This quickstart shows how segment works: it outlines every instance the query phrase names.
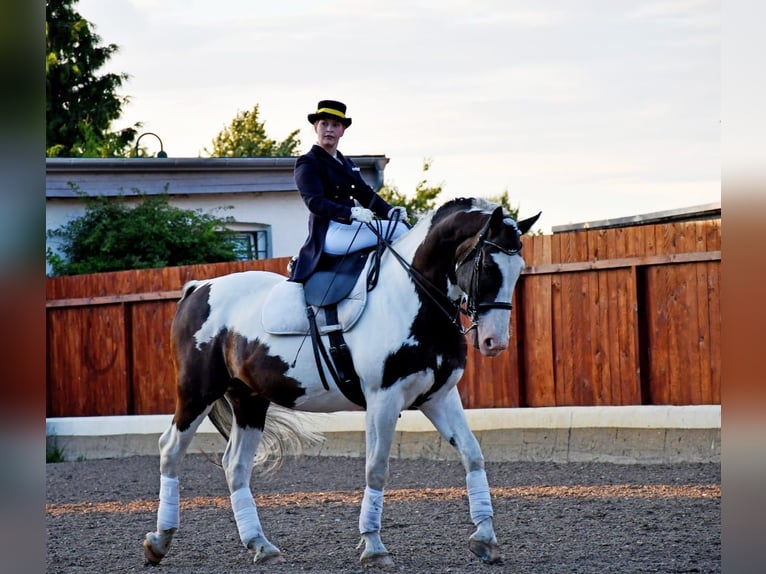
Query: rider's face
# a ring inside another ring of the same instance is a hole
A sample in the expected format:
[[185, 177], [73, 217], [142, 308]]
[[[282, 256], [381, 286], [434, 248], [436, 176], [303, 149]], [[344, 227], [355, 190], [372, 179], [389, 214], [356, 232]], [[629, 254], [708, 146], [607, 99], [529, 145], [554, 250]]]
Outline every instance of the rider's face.
[[323, 147], [336, 147], [340, 138], [342, 137], [345, 131], [344, 125], [339, 121], [331, 119], [321, 118], [315, 124], [315, 130], [317, 134], [318, 143]]

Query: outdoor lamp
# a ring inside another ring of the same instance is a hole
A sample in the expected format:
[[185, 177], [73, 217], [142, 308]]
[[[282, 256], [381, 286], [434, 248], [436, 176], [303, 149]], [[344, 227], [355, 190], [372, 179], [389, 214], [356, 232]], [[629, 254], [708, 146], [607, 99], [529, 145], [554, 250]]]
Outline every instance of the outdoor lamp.
[[139, 147], [139, 143], [141, 139], [146, 135], [150, 135], [156, 137], [160, 144], [160, 150], [157, 154], [156, 158], [167, 158], [168, 156], [166, 152], [164, 151], [162, 141], [158, 135], [152, 132], [146, 132], [138, 136], [135, 146], [134, 151], [134, 157], [138, 157]]

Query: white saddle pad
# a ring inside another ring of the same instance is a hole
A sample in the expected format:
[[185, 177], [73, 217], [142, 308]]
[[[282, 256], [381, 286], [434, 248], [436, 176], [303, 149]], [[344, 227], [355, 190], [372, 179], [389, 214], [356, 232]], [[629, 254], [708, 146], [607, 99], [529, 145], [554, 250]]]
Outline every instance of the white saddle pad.
[[[264, 329], [270, 334], [279, 335], [305, 335], [309, 333], [309, 326], [302, 284], [285, 280], [274, 286], [265, 301], [262, 312], [262, 321]], [[338, 322], [343, 332], [350, 330], [358, 320], [361, 315], [367, 300], [366, 278], [370, 261], [369, 258], [355, 285], [347, 297], [338, 303]], [[324, 314], [318, 307], [312, 306], [316, 315], [318, 331], [322, 334], [338, 327], [327, 324]]]

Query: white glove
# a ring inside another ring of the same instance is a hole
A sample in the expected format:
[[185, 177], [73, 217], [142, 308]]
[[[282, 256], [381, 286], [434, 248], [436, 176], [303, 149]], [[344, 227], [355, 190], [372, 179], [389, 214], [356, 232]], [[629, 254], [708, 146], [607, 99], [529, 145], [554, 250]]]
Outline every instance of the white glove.
[[407, 213], [405, 208], [400, 206], [396, 206], [391, 208], [388, 213], [388, 219], [391, 220], [396, 219], [399, 221], [407, 221]]
[[368, 223], [372, 222], [374, 215], [372, 211], [368, 209], [361, 207], [351, 207], [351, 219], [358, 221], [362, 223]]

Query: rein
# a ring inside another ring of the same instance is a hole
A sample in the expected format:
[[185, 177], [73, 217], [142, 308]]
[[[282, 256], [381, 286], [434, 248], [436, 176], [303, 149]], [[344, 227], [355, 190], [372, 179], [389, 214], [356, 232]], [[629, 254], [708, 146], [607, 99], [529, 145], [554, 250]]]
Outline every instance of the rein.
[[[521, 246], [517, 249], [509, 250], [487, 239], [490, 222], [489, 218], [481, 230], [476, 244], [463, 256], [455, 263], [455, 274], [473, 256], [473, 267], [471, 273], [471, 291], [468, 295], [461, 298], [460, 302], [455, 302], [448, 297], [426, 277], [414, 267], [392, 247], [389, 239], [381, 235], [374, 225], [367, 224], [378, 237], [378, 247], [376, 251], [378, 267], [381, 252], [386, 247], [405, 270], [422, 293], [429, 297], [436, 306], [461, 333], [465, 335], [478, 326], [478, 318], [481, 313], [493, 309], [503, 309], [512, 310], [512, 304], [508, 302], [477, 303], [480, 276], [483, 259], [483, 246], [491, 246], [508, 255], [520, 254]], [[460, 319], [460, 314], [469, 317], [471, 323], [469, 327], [464, 328]]]

